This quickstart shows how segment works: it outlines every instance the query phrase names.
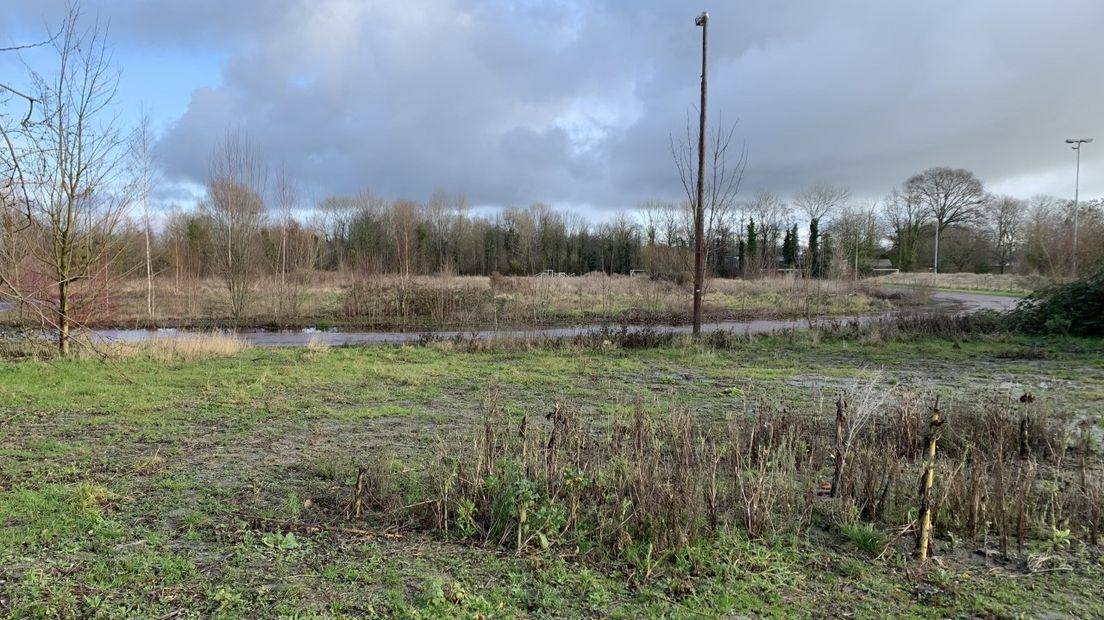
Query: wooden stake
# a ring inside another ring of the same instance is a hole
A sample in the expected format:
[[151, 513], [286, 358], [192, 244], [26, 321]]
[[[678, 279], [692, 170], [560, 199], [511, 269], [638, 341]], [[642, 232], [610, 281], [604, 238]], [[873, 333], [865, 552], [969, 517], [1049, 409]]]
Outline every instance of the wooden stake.
[[352, 506], [353, 517], [359, 519], [361, 516], [364, 506], [364, 501], [363, 497], [366, 485], [365, 478], [366, 473], [364, 468], [359, 468], [356, 481]]
[[932, 498], [931, 498], [935, 472], [935, 460], [937, 445], [943, 420], [939, 408], [939, 401], [938, 396], [932, 409], [927, 449], [927, 461], [920, 493], [920, 527], [918, 545], [919, 555], [921, 562], [927, 561], [929, 554], [932, 516], [931, 511]]

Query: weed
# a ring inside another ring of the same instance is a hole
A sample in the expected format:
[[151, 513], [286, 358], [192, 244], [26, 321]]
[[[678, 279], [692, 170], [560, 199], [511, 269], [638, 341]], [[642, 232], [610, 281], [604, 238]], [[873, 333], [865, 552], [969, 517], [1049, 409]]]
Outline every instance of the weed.
[[870, 555], [877, 555], [883, 551], [886, 545], [886, 538], [883, 532], [879, 530], [871, 523], [856, 523], [852, 524], [846, 524], [840, 527], [840, 531], [844, 538], [861, 550]]

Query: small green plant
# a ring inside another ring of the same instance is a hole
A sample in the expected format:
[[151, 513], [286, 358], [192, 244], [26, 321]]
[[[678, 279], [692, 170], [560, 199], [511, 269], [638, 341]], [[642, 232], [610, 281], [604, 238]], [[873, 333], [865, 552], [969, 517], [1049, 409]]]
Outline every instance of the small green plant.
[[1040, 553], [1054, 553], [1067, 550], [1071, 547], [1072, 538], [1070, 529], [1051, 528], [1051, 530], [1046, 538], [1037, 543], [1036, 548]]
[[212, 597], [217, 604], [216, 613], [221, 614], [235, 609], [241, 606], [243, 600], [241, 593], [223, 588], [219, 588]]
[[300, 547], [300, 543], [294, 533], [290, 532], [286, 533], [276, 532], [270, 532], [262, 536], [261, 542], [266, 547], [281, 550], [292, 550]]
[[299, 518], [303, 505], [302, 501], [296, 493], [290, 490], [285, 500], [285, 507], [290, 518], [294, 520]]
[[841, 534], [850, 542], [863, 551], [871, 555], [875, 555], [881, 552], [886, 546], [886, 539], [884, 533], [877, 529], [873, 524], [867, 523], [856, 523], [854, 524], [845, 525], [840, 528]]
[[454, 524], [455, 529], [458, 535], [463, 538], [471, 538], [475, 533], [477, 528], [476, 519], [475, 519], [477, 512], [475, 504], [470, 498], [464, 498], [459, 501], [457, 506]]

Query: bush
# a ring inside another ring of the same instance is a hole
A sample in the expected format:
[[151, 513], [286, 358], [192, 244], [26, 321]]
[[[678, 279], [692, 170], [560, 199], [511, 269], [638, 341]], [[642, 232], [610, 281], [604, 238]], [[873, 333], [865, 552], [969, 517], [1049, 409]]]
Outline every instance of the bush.
[[1088, 276], [1070, 282], [1049, 286], [1033, 293], [1020, 302], [1010, 317], [1012, 325], [1017, 330], [1030, 333], [1087, 336], [1104, 336], [1104, 263], [1100, 263]]

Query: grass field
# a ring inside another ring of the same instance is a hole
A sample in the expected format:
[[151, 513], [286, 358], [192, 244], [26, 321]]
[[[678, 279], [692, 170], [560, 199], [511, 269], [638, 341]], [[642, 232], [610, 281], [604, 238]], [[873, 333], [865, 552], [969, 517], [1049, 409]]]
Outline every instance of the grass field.
[[1046, 570], [1031, 572], [1018, 561], [995, 561], [960, 542], [940, 540], [941, 556], [923, 568], [898, 550], [873, 559], [864, 531], [818, 527], [751, 538], [737, 531], [711, 540], [689, 555], [678, 555], [649, 578], [633, 577], [622, 564], [587, 561], [564, 547], [522, 554], [409, 526], [393, 516], [386, 526], [343, 514], [359, 464], [384, 463], [401, 487], [435, 459], [435, 445], [478, 429], [481, 403], [492, 389], [515, 420], [527, 411], [542, 417], [556, 399], [576, 403], [586, 418], [614, 418], [641, 407], [659, 417], [675, 405], [702, 419], [726, 419], [756, 399], [803, 411], [817, 411], [838, 392], [880, 371], [888, 384], [941, 396], [949, 417], [980, 399], [1034, 392], [1042, 406], [1096, 420], [1104, 409], [1104, 362], [1098, 342], [997, 337], [979, 340], [849, 341], [803, 336], [752, 339], [728, 351], [688, 345], [632, 350], [601, 348], [465, 350], [448, 346], [233, 351], [208, 359], [144, 359], [0, 362], [0, 610], [7, 617], [399, 617], [653, 616], [904, 617], [1087, 617], [1104, 615], [1098, 592], [1104, 571], [1098, 547], [1074, 544]]

